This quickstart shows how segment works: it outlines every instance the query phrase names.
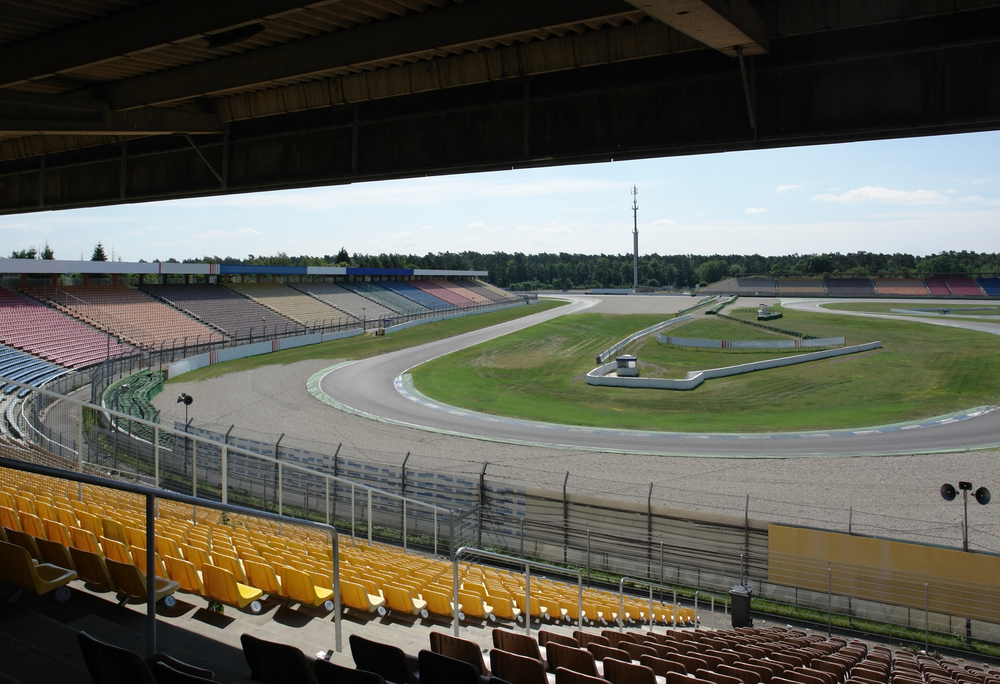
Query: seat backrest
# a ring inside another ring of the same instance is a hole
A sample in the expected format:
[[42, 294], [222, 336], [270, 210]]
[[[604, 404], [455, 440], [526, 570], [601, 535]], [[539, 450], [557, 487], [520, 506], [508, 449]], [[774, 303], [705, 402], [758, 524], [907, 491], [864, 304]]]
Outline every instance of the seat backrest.
[[75, 565], [67, 547], [57, 542], [48, 540], [37, 539], [36, 542], [42, 557], [42, 562], [51, 564], [61, 568], [75, 570]]
[[130, 564], [132, 560], [128, 547], [116, 540], [108, 537], [101, 537], [100, 539], [102, 548], [107, 559], [116, 561], [120, 563], [126, 563]]
[[421, 684], [481, 684], [480, 671], [470, 663], [428, 650], [421, 650], [418, 655], [419, 663], [420, 680]]
[[240, 596], [235, 576], [228, 570], [207, 563], [203, 568], [204, 587], [208, 595], [221, 601], [236, 604]]
[[99, 543], [97, 538], [91, 531], [78, 527], [70, 527], [70, 533], [73, 546], [82, 550], [99, 555], [103, 558], [104, 552]]
[[268, 564], [245, 560], [244, 565], [247, 575], [249, 584], [263, 591], [267, 594], [277, 596], [279, 592], [277, 581], [277, 577], [272, 569]]
[[34, 537], [40, 537], [45, 538], [44, 527], [41, 518], [31, 513], [20, 511], [18, 515], [21, 522], [21, 527], [24, 532]]
[[[300, 649], [292, 646], [250, 637], [252, 639], [253, 663], [250, 654], [246, 656], [252, 670], [256, 669], [258, 680], [266, 684], [285, 684], [289, 681], [304, 684], [316, 684], [316, 680], [312, 666]], [[247, 653], [246, 649], [249, 635], [242, 635], [241, 640]]]
[[153, 671], [157, 684], [191, 684], [214, 683], [215, 679], [210, 679], [176, 669], [166, 662], [160, 661], [153, 664]]
[[560, 667], [555, 670], [555, 680], [556, 684], [607, 684], [607, 680], [599, 677], [584, 674]]
[[296, 569], [289, 566], [282, 567], [282, 587], [286, 596], [293, 600], [310, 605], [314, 604], [317, 599], [312, 579], [309, 574], [301, 570]]
[[358, 669], [344, 667], [322, 659], [317, 659], [313, 664], [315, 674], [319, 684], [386, 684], [386, 680], [379, 674]]
[[[0, 542], [0, 579], [26, 590], [34, 590], [33, 569], [32, 557], [26, 549], [16, 544], [5, 542]], [[8, 535], [12, 534], [8, 530]]]
[[29, 554], [31, 558], [41, 562], [41, 554], [37, 545], [35, 537], [25, 532], [7, 529], [8, 542], [19, 546], [25, 549]]
[[577, 641], [580, 647], [587, 647], [589, 644], [594, 643], [610, 647], [611, 643], [606, 637], [585, 632], [577, 629], [573, 634]]
[[104, 558], [97, 554], [73, 546], [69, 551], [79, 577], [86, 582], [102, 587], [108, 587], [113, 586], [105, 564]]
[[246, 584], [246, 576], [238, 558], [220, 553], [213, 553], [212, 558], [214, 565], [224, 568], [233, 573], [237, 581]]
[[45, 530], [47, 539], [58, 543], [67, 547], [72, 545], [72, 539], [68, 528], [57, 520], [45, 519], [43, 523]]
[[544, 630], [539, 630], [537, 633], [537, 639], [539, 646], [547, 646], [549, 642], [561, 644], [572, 647], [579, 647], [579, 644], [576, 639], [565, 635]]
[[199, 578], [193, 564], [183, 559], [167, 556], [166, 560], [168, 575], [171, 580], [178, 582], [181, 588], [185, 591], [192, 593], [203, 594], [205, 589], [203, 580]]
[[117, 590], [137, 600], [145, 600], [146, 596], [145, 578], [134, 565], [122, 563], [108, 558], [105, 562], [109, 575]]
[[17, 512], [13, 509], [4, 506], [0, 506], [0, 525], [9, 529], [21, 530], [21, 523]]
[[555, 670], [562, 667], [577, 672], [592, 676], [597, 676], [597, 672], [594, 655], [585, 649], [568, 647], [561, 644], [551, 643], [547, 648], [546, 652], [550, 670]]
[[391, 609], [408, 613], [412, 613], [414, 609], [411, 595], [407, 590], [396, 586], [389, 585], [385, 585], [383, 589], [383, 594], [386, 601], [386, 605]]
[[656, 684], [656, 677], [652, 669], [647, 666], [639, 665], [629, 662], [609, 658], [604, 661], [604, 677], [612, 684]]
[[369, 640], [354, 634], [349, 637], [352, 655], [358, 668], [379, 674], [388, 682], [392, 682], [396, 684], [407, 684], [410, 679], [410, 670], [407, 664], [405, 653], [397, 647]]
[[94, 682], [105, 684], [157, 684], [144, 659], [132, 652], [98, 640], [81, 631], [77, 636], [88, 669]]
[[638, 661], [643, 654], [658, 656], [657, 650], [653, 647], [622, 640], [624, 641], [619, 642], [619, 648], [625, 651], [630, 655], [632, 660]]
[[[490, 672], [486, 667], [479, 645], [474, 642], [441, 632], [431, 631], [430, 636], [431, 650], [435, 653], [465, 662], [473, 666], [479, 675], [489, 676]], [[421, 666], [421, 677], [423, 677], [423, 667]]]
[[606, 658], [619, 660], [627, 662], [632, 660], [630, 654], [624, 650], [596, 643], [591, 643], [586, 647], [588, 651], [594, 655], [595, 660], [603, 662]]
[[495, 648], [490, 651], [490, 662], [494, 677], [515, 684], [548, 684], [545, 668], [541, 660], [512, 653]]
[[537, 643], [534, 638], [526, 635], [506, 630], [495, 628], [492, 633], [494, 647], [503, 651], [539, 660], [543, 660]]

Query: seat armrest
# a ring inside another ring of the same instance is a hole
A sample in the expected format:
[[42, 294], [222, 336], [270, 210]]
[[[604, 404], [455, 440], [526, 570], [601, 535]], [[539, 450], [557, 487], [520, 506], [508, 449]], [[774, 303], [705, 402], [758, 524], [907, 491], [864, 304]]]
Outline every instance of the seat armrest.
[[164, 653], [157, 653], [144, 659], [150, 669], [158, 662], [163, 662], [179, 672], [212, 680], [215, 680], [215, 675], [213, 671], [197, 667], [176, 659]]

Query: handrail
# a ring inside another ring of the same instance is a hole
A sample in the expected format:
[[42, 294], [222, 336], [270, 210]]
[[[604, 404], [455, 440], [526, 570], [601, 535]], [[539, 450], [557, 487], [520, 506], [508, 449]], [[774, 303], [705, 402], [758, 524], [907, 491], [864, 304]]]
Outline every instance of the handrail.
[[578, 582], [578, 622], [582, 627], [583, 615], [583, 595], [582, 572], [570, 569], [482, 550], [472, 547], [462, 547], [455, 552], [453, 560], [453, 614], [454, 632], [456, 637], [460, 637], [459, 598], [459, 575], [458, 571], [460, 558], [464, 555], [475, 555], [525, 566], [525, 631], [527, 635], [531, 633], [530, 573], [531, 567], [546, 569], [564, 574], [576, 575]]
[[[673, 594], [672, 606], [673, 628], [676, 629], [677, 625], [677, 593], [675, 587], [669, 587], [665, 585], [622, 576], [619, 585], [619, 605], [618, 622], [619, 632], [623, 632], [623, 601], [624, 585], [626, 581], [636, 584], [649, 586], [650, 591], [649, 596], [649, 610], [650, 630], [653, 626], [653, 591], [654, 587], [663, 589], [672, 590]], [[697, 612], [695, 616], [697, 622]]]
[[[146, 529], [147, 549], [146, 570], [155, 569], [155, 499], [164, 499], [190, 505], [217, 509], [235, 514], [267, 519], [321, 529], [330, 533], [332, 546], [332, 582], [334, 589], [335, 635], [335, 648], [338, 653], [342, 651], [341, 601], [339, 573], [339, 536], [336, 528], [331, 525], [279, 515], [218, 502], [210, 502], [191, 496], [113, 480], [96, 476], [15, 460], [0, 456], [0, 467], [24, 471], [46, 476], [123, 491], [143, 496], [146, 500]], [[147, 652], [151, 655], [156, 652], [156, 632], [155, 585], [156, 571], [147, 573]]]

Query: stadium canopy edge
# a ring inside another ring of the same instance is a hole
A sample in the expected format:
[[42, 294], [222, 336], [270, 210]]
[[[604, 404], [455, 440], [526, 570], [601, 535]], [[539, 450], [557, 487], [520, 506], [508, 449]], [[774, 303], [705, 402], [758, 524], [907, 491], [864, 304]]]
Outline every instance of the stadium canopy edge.
[[164, 262], [106, 262], [2, 258], [0, 262], [0, 273], [11, 275], [51, 275], [77, 273], [81, 274], [204, 275], [332, 275], [387, 276], [464, 277], [488, 277], [488, 271], [473, 271], [430, 269], [393, 269], [338, 267], [245, 265], [235, 264], [170, 263]]

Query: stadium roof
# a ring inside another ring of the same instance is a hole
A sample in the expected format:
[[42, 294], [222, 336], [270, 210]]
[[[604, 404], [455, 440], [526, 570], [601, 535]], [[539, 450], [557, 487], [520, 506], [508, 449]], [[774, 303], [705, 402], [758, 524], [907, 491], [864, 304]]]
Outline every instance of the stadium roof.
[[363, 268], [345, 267], [287, 266], [155, 262], [117, 262], [20, 259], [2, 258], [0, 262], [0, 273], [17, 275], [105, 274], [178, 275], [329, 275], [384, 276], [463, 277], [488, 277], [488, 271], [473, 271], [438, 269]]
[[851, 0], [404, 0], [0, 0], [0, 214], [425, 175], [1000, 128], [1000, 0], [865, 2]]

